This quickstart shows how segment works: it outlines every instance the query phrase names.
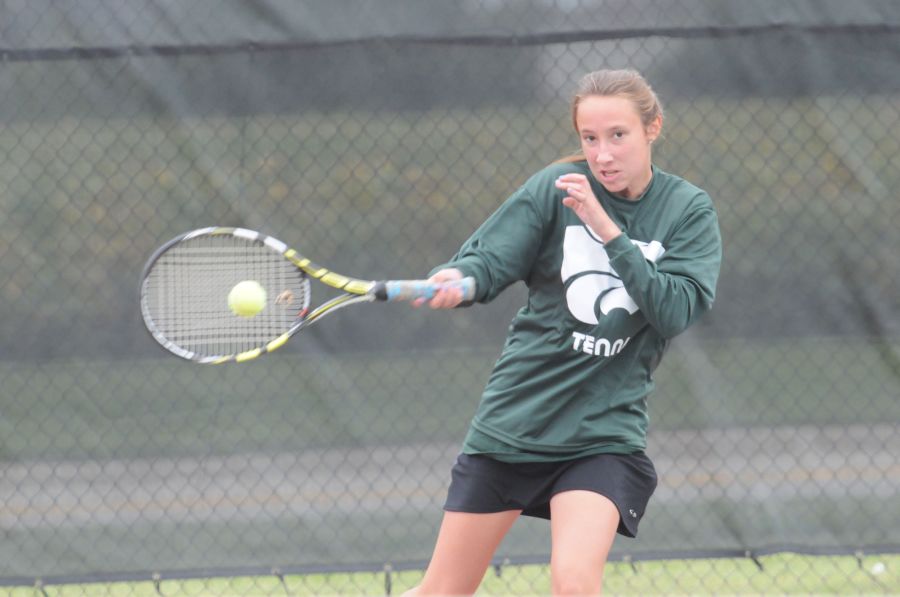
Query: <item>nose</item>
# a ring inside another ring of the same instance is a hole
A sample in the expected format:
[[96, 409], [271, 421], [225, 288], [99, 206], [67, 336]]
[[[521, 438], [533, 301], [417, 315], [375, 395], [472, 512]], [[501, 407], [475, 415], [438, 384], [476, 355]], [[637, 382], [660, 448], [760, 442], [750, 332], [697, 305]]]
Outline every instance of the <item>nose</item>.
[[605, 148], [599, 148], [594, 157], [594, 161], [598, 164], [610, 163], [612, 160], [612, 156], [610, 151]]

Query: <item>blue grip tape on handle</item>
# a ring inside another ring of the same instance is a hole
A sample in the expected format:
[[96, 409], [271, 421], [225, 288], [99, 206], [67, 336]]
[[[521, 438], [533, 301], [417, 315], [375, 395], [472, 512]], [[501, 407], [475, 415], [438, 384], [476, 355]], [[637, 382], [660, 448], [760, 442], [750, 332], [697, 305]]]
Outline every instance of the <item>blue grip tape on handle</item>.
[[434, 297], [438, 290], [449, 287], [459, 287], [463, 293], [463, 301], [472, 301], [475, 291], [475, 283], [474, 278], [468, 277], [461, 280], [436, 283], [420, 280], [394, 281], [385, 283], [386, 299], [390, 301], [424, 299], [429, 300]]

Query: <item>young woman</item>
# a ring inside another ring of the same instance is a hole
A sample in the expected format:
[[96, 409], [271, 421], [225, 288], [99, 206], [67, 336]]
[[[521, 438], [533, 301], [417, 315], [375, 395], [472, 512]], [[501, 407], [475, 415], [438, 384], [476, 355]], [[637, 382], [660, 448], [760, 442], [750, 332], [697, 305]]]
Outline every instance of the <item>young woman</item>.
[[[706, 192], [652, 165], [651, 147], [662, 131], [663, 113], [656, 95], [640, 74], [629, 70], [603, 70], [584, 76], [572, 103], [573, 122], [581, 142], [581, 152], [537, 172], [478, 229], [450, 262], [436, 269], [432, 280], [451, 280], [473, 275], [477, 282], [476, 301], [489, 302], [514, 281], [523, 280], [529, 288], [527, 304], [516, 315], [453, 470], [444, 515], [432, 559], [421, 583], [410, 595], [458, 595], [475, 593], [499, 543], [521, 513], [550, 519], [552, 591], [557, 595], [585, 595], [601, 593], [603, 568], [617, 532], [633, 538], [658, 479], [646, 453], [647, 396], [653, 388], [652, 374], [671, 340], [712, 307], [721, 259], [721, 241], [715, 209]], [[431, 308], [453, 308], [461, 303], [459, 290], [444, 290], [429, 301]]]

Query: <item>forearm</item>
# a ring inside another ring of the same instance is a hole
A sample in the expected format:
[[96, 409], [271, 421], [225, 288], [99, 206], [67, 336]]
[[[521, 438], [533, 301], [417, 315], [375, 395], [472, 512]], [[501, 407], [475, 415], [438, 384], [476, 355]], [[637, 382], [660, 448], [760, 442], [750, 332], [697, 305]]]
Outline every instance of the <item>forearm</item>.
[[715, 294], [715, 282], [718, 270], [718, 258], [714, 254], [689, 260], [669, 259], [674, 271], [666, 271], [643, 254], [641, 250], [623, 234], [606, 244], [611, 264], [621, 279], [624, 287], [650, 325], [665, 337], [670, 338], [679, 334], [692, 324], [701, 314], [711, 308]]
[[449, 267], [459, 269], [463, 275], [474, 277], [477, 285], [475, 298], [476, 302], [489, 302], [511, 284], [523, 279], [527, 274], [543, 238], [543, 218], [535, 208], [531, 196], [520, 190], [504, 203], [463, 245], [457, 254], [447, 263], [436, 269]]

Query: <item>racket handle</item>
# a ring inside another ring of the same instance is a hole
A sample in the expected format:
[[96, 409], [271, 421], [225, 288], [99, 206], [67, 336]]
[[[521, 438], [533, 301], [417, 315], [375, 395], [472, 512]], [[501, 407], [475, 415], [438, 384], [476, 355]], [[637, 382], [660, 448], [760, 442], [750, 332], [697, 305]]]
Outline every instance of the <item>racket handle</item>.
[[424, 280], [401, 280], [378, 282], [371, 292], [377, 300], [386, 301], [410, 301], [420, 298], [430, 299], [440, 290], [446, 288], [459, 288], [463, 294], [463, 302], [469, 302], [474, 299], [476, 287], [475, 278], [467, 277], [460, 280], [434, 283]]

